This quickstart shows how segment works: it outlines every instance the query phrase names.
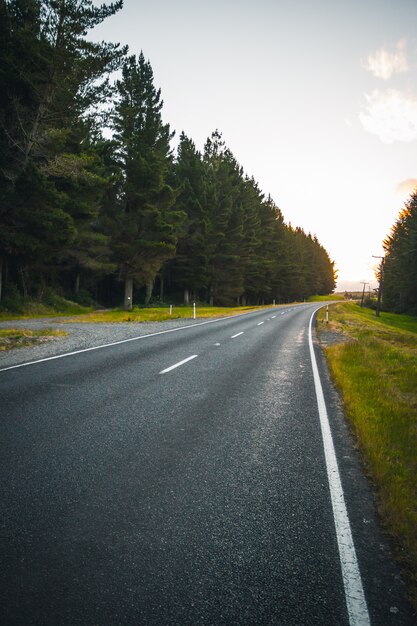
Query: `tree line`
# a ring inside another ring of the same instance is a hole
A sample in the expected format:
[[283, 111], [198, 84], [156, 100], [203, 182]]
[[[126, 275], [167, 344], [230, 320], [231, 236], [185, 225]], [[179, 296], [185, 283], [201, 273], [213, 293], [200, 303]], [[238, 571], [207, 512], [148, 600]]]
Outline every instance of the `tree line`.
[[390, 232], [383, 243], [385, 254], [384, 262], [382, 268], [382, 276], [380, 271], [379, 278], [382, 282], [383, 305], [385, 310], [400, 313], [406, 313], [417, 315], [417, 188], [405, 204]]
[[[125, 45], [93, 42], [87, 36], [91, 29], [123, 8], [122, 0], [96, 7], [91, 0], [0, 0], [0, 298], [17, 289], [25, 296], [40, 296], [49, 288], [79, 301], [88, 297], [107, 305], [124, 304], [127, 309], [138, 299], [148, 304], [152, 298], [188, 301], [192, 299], [220, 305], [265, 303], [308, 298], [312, 294], [330, 294], [335, 288], [334, 264], [316, 237], [285, 223], [283, 215], [270, 196], [265, 196], [254, 179], [248, 176], [225, 144], [219, 131], [210, 134], [201, 153], [190, 138], [181, 132], [175, 152], [171, 146], [174, 134], [163, 120], [161, 91], [155, 87], [151, 63], [142, 55], [130, 55]], [[110, 80], [117, 70], [118, 80]]]

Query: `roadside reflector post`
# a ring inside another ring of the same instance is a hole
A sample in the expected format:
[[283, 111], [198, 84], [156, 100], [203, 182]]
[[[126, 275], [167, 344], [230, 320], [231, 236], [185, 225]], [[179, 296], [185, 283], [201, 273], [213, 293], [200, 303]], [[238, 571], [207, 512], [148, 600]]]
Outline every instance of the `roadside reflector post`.
[[193, 306], [193, 318], [196, 319], [196, 304], [194, 301]]
[[172, 315], [172, 303], [170, 306], [170, 313], [169, 313], [171, 317]]
[[329, 305], [326, 305], [326, 323], [328, 323], [329, 319]]

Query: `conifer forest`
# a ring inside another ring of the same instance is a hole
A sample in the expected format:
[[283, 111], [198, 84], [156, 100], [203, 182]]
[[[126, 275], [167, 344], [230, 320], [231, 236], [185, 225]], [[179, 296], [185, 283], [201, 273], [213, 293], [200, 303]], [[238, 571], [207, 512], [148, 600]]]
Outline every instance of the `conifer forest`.
[[408, 313], [417, 316], [417, 190], [415, 190], [409, 198], [384, 242], [385, 257], [379, 272], [379, 278], [382, 282], [383, 306], [385, 310], [401, 313]]
[[160, 88], [154, 84], [152, 66], [143, 53], [134, 57], [122, 43], [94, 43], [94, 27], [124, 8], [122, 0], [99, 6], [90, 0], [0, 0], [0, 297], [4, 303], [12, 295], [39, 298], [49, 290], [81, 303], [96, 302], [105, 306], [198, 301], [219, 305], [276, 303], [304, 299], [314, 294], [330, 294], [335, 288], [335, 265], [316, 237], [286, 223], [275, 201], [261, 190], [254, 178], [246, 174], [217, 129], [209, 135], [201, 152], [183, 131], [177, 137], [163, 117], [163, 102]]

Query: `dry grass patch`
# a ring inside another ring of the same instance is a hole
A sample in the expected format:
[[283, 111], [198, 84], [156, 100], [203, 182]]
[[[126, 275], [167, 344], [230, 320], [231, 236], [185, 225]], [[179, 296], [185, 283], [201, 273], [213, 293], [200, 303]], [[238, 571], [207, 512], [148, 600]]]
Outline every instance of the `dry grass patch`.
[[32, 346], [59, 338], [68, 335], [64, 331], [47, 328], [42, 330], [16, 329], [0, 329], [0, 351], [6, 351], [15, 348]]

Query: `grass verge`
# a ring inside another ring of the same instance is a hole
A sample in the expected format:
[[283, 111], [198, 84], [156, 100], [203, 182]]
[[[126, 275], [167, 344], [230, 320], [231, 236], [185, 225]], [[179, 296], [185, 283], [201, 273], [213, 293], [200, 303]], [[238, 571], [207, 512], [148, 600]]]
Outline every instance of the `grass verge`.
[[388, 531], [395, 540], [395, 550], [404, 569], [411, 600], [417, 610], [417, 493], [416, 488], [417, 466], [417, 318], [408, 316], [383, 313], [377, 318], [374, 311], [360, 307], [356, 304], [338, 304], [330, 307], [330, 322], [326, 324], [323, 309], [318, 316], [318, 335], [327, 336], [331, 333], [342, 334], [346, 342], [327, 342], [325, 350], [332, 376], [341, 393], [346, 410], [361, 449], [368, 472], [377, 488], [381, 516]]
[[[77, 315], [76, 320], [78, 322], [94, 323], [99, 322], [105, 323], [118, 322], [155, 322], [164, 321], [172, 319], [188, 319], [193, 318], [193, 306], [174, 306], [171, 315], [169, 307], [145, 307], [147, 308], [134, 307], [132, 311], [128, 311], [121, 309], [114, 309], [107, 311], [97, 311], [81, 315]], [[196, 308], [196, 314], [197, 318], [214, 318], [227, 316], [261, 309], [270, 308], [266, 306], [226, 307], [219, 307], [201, 306]]]
[[344, 295], [340, 293], [339, 294], [321, 295], [317, 295], [311, 296], [308, 298], [308, 302], [320, 302], [335, 301], [339, 301], [344, 300]]
[[0, 329], [0, 352], [9, 350], [13, 348], [26, 347], [45, 342], [58, 337], [67, 336], [66, 332], [60, 330], [46, 329], [39, 330], [19, 329], [9, 329]]

